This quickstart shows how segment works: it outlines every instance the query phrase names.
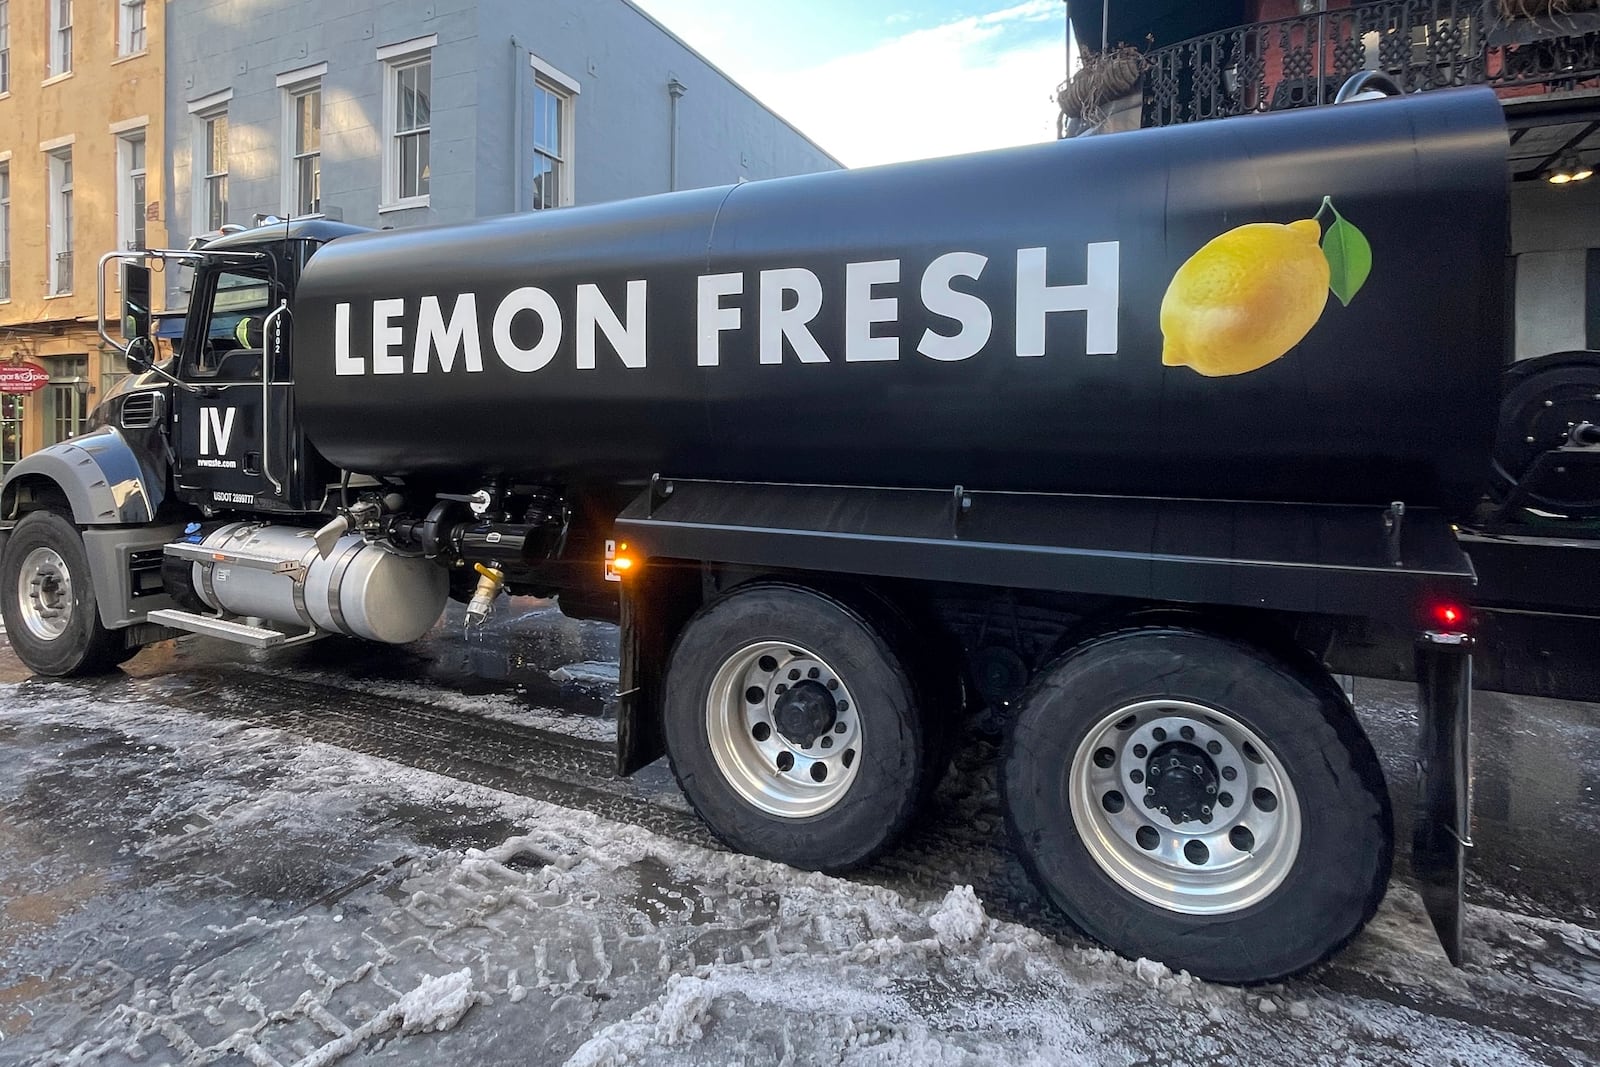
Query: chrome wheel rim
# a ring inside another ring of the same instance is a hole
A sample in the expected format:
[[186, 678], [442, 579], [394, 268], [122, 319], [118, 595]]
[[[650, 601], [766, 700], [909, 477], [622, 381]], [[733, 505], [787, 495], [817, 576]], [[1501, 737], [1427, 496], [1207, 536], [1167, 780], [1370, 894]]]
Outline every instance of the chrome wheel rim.
[[820, 656], [794, 643], [766, 641], [748, 645], [725, 660], [713, 679], [706, 703], [706, 726], [711, 753], [725, 780], [746, 802], [769, 814], [790, 819], [819, 815], [835, 806], [850, 788], [860, 767], [862, 731], [856, 701], [844, 681]]
[[73, 591], [71, 574], [62, 556], [50, 547], [37, 547], [24, 558], [18, 577], [17, 600], [22, 623], [33, 637], [46, 641], [58, 640], [71, 626], [73, 611]]
[[1151, 904], [1183, 914], [1214, 915], [1242, 910], [1262, 900], [1284, 882], [1299, 851], [1303, 823], [1297, 797], [1283, 764], [1256, 733], [1228, 713], [1188, 701], [1151, 700], [1125, 706], [1104, 717], [1089, 731], [1071, 764], [1070, 807], [1078, 835], [1099, 867], [1125, 889]]

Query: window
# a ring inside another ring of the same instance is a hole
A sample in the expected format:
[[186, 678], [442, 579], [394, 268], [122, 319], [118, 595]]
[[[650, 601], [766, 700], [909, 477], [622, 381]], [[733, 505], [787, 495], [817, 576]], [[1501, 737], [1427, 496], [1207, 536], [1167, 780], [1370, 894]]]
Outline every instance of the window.
[[578, 83], [536, 57], [530, 57], [534, 69], [533, 110], [532, 208], [536, 210], [569, 205], [574, 202], [574, 189], [572, 160], [574, 139], [573, 120], [576, 97], [580, 91]]
[[51, 77], [69, 73], [72, 69], [72, 31], [73, 0], [48, 0], [50, 6], [51, 26], [48, 73]]
[[290, 93], [291, 155], [288, 168], [289, 182], [288, 210], [296, 217], [321, 212], [320, 165], [320, 139], [322, 120], [322, 107], [320, 82]]
[[11, 249], [10, 234], [10, 163], [0, 164], [0, 300], [7, 300], [11, 299], [10, 270], [10, 253]]
[[87, 355], [45, 357], [49, 378], [45, 391], [46, 445], [58, 443], [81, 433], [88, 414], [89, 382], [87, 376]]
[[118, 191], [118, 238], [123, 249], [144, 249], [146, 245], [146, 144], [144, 131], [141, 130], [119, 137], [118, 150], [119, 184]]
[[20, 395], [0, 395], [0, 471], [8, 472], [12, 466], [23, 458], [23, 423], [26, 398]]
[[70, 293], [73, 288], [73, 247], [74, 225], [73, 200], [73, 166], [71, 146], [49, 153], [49, 198], [48, 212], [49, 234], [49, 291], [51, 295]]
[[203, 134], [202, 139], [203, 163], [201, 228], [208, 231], [219, 230], [227, 221], [228, 212], [229, 142], [229, 123], [227, 111], [221, 111], [202, 117]]
[[0, 0], [0, 93], [9, 93], [9, 0]]
[[119, 35], [118, 42], [120, 55], [126, 56], [138, 54], [146, 51], [146, 23], [145, 0], [121, 0], [120, 5]]
[[379, 49], [378, 58], [385, 63], [385, 115], [383, 209], [427, 206], [431, 182], [431, 148], [432, 48], [437, 42], [436, 34]]
[[394, 201], [401, 202], [429, 195], [430, 173], [431, 106], [431, 60], [426, 60], [393, 69], [395, 104], [395, 120], [391, 150], [394, 182], [388, 188]]
[[200, 350], [186, 359], [188, 374], [232, 381], [260, 379], [265, 320], [272, 307], [271, 289], [266, 279], [258, 275], [226, 271], [216, 276], [210, 302], [210, 312]]

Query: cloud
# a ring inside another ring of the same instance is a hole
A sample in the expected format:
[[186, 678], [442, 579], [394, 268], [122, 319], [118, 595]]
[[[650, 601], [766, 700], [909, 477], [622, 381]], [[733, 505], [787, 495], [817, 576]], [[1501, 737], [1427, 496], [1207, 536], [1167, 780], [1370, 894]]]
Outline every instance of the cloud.
[[1029, 1], [892, 37], [870, 48], [797, 70], [752, 72], [745, 82], [755, 94], [851, 167], [1051, 140], [1055, 129], [1054, 88], [1065, 75], [1064, 31], [1051, 35], [1042, 24], [1062, 21], [1060, 0]]

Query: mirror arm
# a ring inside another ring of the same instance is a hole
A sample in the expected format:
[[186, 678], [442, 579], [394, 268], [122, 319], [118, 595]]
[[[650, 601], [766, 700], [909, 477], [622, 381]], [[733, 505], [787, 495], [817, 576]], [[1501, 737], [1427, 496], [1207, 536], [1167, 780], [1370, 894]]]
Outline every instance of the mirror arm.
[[111, 336], [108, 330], [106, 318], [105, 283], [105, 267], [111, 261], [120, 261], [131, 258], [127, 252], [111, 251], [102, 255], [98, 261], [97, 292], [97, 325], [99, 335], [104, 342], [126, 356], [129, 347]]

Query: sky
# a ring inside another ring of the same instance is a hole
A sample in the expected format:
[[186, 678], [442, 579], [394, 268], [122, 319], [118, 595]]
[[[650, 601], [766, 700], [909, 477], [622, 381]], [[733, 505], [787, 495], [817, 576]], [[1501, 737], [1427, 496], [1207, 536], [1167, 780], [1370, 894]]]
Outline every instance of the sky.
[[637, 4], [846, 165], [852, 167], [961, 153], [1053, 139], [1057, 112], [1052, 95], [1067, 69], [1063, 0], [811, 0], [633, 0]]

